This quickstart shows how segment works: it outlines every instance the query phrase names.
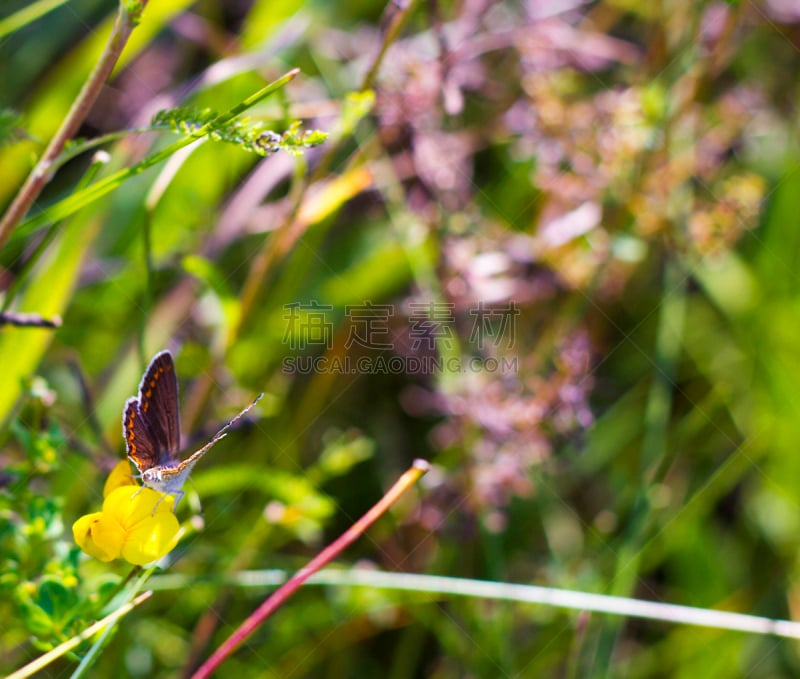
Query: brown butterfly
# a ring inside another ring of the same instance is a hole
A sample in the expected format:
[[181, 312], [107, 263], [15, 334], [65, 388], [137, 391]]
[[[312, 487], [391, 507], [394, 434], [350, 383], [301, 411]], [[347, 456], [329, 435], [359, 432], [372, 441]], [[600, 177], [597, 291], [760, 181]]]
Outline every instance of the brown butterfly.
[[213, 445], [227, 434], [227, 430], [250, 410], [262, 398], [263, 392], [215, 435], [208, 443], [184, 460], [179, 460], [180, 444], [180, 419], [178, 395], [178, 385], [172, 354], [168, 351], [162, 351], [154, 356], [146, 370], [139, 386], [138, 397], [132, 397], [126, 402], [123, 414], [123, 433], [126, 443], [127, 454], [138, 470], [144, 485], [160, 492], [176, 496], [176, 504], [183, 496], [182, 486], [195, 464]]

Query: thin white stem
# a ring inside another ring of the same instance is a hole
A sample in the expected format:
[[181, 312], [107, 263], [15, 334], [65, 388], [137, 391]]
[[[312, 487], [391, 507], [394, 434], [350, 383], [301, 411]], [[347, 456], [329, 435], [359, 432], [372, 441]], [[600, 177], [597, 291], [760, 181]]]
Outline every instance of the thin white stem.
[[[800, 623], [745, 614], [650, 601], [538, 586], [405, 573], [393, 573], [364, 569], [340, 570], [327, 569], [312, 575], [307, 584], [347, 586], [363, 586], [379, 588], [541, 604], [554, 607], [657, 620], [677, 624], [683, 624], [800, 639]], [[261, 587], [280, 584], [288, 578], [287, 572], [277, 570], [245, 571], [224, 580], [235, 585], [249, 587]], [[163, 575], [151, 580], [152, 590], [186, 587], [184, 576]]]

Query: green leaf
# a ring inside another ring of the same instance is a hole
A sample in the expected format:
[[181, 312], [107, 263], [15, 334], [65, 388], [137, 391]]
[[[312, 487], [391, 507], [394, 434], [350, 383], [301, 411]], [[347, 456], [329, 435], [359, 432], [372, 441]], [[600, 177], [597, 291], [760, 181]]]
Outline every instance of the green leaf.
[[36, 604], [54, 621], [61, 627], [72, 618], [73, 612], [78, 603], [78, 598], [74, 589], [68, 588], [57, 578], [52, 576], [44, 578], [39, 586]]
[[342, 108], [337, 135], [342, 137], [350, 135], [361, 120], [370, 113], [374, 106], [375, 102], [375, 94], [373, 90], [364, 90], [366, 91], [351, 92], [346, 95]]
[[356, 436], [346, 433], [337, 433], [327, 444], [314, 468], [319, 470], [324, 478], [336, 477], [344, 475], [354, 466], [372, 457], [374, 450], [374, 441], [364, 436]]
[[20, 10], [0, 21], [0, 39], [20, 29], [36, 20], [42, 16], [66, 3], [68, 0], [41, 0], [28, 4]]
[[17, 112], [10, 109], [0, 109], [0, 147], [8, 146], [22, 140], [30, 138], [27, 132], [23, 127], [21, 123], [21, 117]]
[[238, 120], [219, 122], [223, 118], [219, 113], [208, 108], [201, 109], [189, 106], [158, 111], [150, 122], [154, 128], [164, 127], [176, 133], [197, 137], [207, 134], [213, 140], [233, 144], [245, 150], [264, 156], [284, 150], [295, 155], [301, 153], [303, 148], [308, 148], [322, 144], [327, 138], [327, 134], [318, 130], [311, 130], [300, 133], [301, 122], [295, 120], [282, 135], [265, 128], [263, 122], [244, 117]]

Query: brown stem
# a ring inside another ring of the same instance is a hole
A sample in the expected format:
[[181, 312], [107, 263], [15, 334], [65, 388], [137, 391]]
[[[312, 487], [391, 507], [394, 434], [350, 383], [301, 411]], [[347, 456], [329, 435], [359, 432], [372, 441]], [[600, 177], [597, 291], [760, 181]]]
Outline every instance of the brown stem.
[[141, 0], [135, 15], [127, 10], [125, 2], [121, 1], [116, 19], [107, 45], [94, 69], [85, 83], [58, 131], [54, 135], [45, 151], [19, 191], [0, 222], [0, 252], [4, 248], [13, 230], [27, 213], [51, 178], [51, 171], [53, 164], [85, 119], [117, 62], [148, 0]]

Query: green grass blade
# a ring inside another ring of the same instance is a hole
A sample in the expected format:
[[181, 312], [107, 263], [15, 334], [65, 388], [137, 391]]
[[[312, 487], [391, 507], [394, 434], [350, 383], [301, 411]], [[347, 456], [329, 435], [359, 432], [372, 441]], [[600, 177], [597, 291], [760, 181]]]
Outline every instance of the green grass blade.
[[113, 626], [114, 623], [152, 595], [152, 591], [147, 591], [91, 626], [81, 633], [75, 636], [8, 676], [7, 679], [24, 679], [38, 672], [58, 658], [69, 652], [107, 626]]
[[36, 20], [67, 2], [67, 0], [41, 0], [33, 3], [0, 21], [0, 39], [2, 39]]

